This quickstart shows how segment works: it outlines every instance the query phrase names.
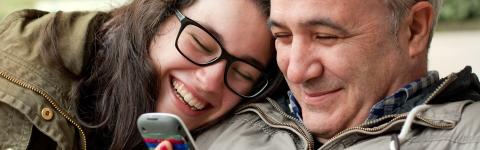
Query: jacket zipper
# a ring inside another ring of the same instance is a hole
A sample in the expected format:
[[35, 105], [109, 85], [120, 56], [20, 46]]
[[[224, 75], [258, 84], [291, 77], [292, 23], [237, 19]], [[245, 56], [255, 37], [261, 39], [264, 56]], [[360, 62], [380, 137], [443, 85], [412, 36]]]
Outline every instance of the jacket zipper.
[[[289, 115], [284, 112], [277, 103], [273, 102], [274, 100], [268, 97], [267, 98], [267, 99], [278, 112], [283, 116], [292, 120], [293, 120], [298, 123], [300, 129], [296, 129], [302, 131], [303, 135], [308, 142], [308, 146], [311, 148], [315, 147], [314, 146], [314, 142], [312, 137], [310, 133], [312, 133], [307, 129], [309, 128], [304, 127], [300, 120]], [[301, 129], [303, 128], [304, 130]]]
[[[266, 123], [268, 124], [272, 124], [290, 127], [300, 133], [300, 134], [307, 142], [307, 149], [309, 150], [313, 150], [314, 144], [313, 140], [309, 133], [308, 129], [304, 128], [308, 133], [305, 133], [304, 130], [301, 129], [301, 127], [298, 127], [297, 124], [290, 124], [279, 122], [275, 122], [268, 117], [267, 116], [259, 107], [252, 104], [248, 104], [240, 108], [241, 111], [238, 112], [239, 114], [244, 112], [248, 111], [248, 108], [254, 109], [250, 111], [258, 112], [261, 116], [264, 116], [260, 118], [264, 118]], [[275, 105], [275, 103], [270, 102], [271, 100], [272, 99], [268, 98], [267, 99], [281, 115], [288, 118], [293, 120], [297, 122], [299, 122], [299, 120], [290, 116], [286, 114], [278, 108], [279, 107]]]
[[[369, 121], [358, 126], [346, 129], [338, 133], [327, 141], [320, 149], [323, 149], [330, 145], [332, 145], [328, 143], [332, 143], [344, 136], [348, 135], [349, 133], [353, 133], [358, 131], [375, 132], [382, 130], [385, 126], [399, 120], [406, 119], [406, 118], [408, 114], [406, 113], [402, 113], [404, 114], [399, 114], [387, 115], [375, 120]], [[441, 92], [458, 77], [454, 74], [450, 74], [446, 79], [439, 87], [435, 89], [433, 93], [429, 96], [425, 102], [425, 104], [427, 104], [436, 96]], [[426, 118], [417, 115], [416, 117], [426, 123], [434, 127], [442, 129], [447, 129], [452, 127], [454, 125], [450, 124], [443, 124], [434, 122]], [[389, 118], [394, 118], [382, 126], [371, 128], [365, 128], [365, 127], [382, 121]]]
[[436, 96], [447, 87], [447, 85], [451, 84], [451, 83], [457, 79], [457, 78], [456, 74], [450, 74], [444, 82], [436, 89], [435, 90], [433, 93], [433, 94], [430, 95], [425, 102], [425, 104], [427, 104]]
[[71, 123], [79, 130], [82, 144], [82, 148], [83, 150], [87, 150], [86, 145], [87, 145], [86, 138], [85, 134], [83, 130], [78, 123], [73, 120], [72, 117], [70, 117], [68, 113], [61, 108], [53, 98], [53, 97], [48, 94], [44, 91], [39, 89], [34, 86], [29, 84], [24, 81], [17, 79], [10, 75], [2, 71], [0, 71], [0, 76], [14, 83], [23, 87], [31, 90], [39, 94], [45, 98], [54, 108], [56, 110], [65, 118]]

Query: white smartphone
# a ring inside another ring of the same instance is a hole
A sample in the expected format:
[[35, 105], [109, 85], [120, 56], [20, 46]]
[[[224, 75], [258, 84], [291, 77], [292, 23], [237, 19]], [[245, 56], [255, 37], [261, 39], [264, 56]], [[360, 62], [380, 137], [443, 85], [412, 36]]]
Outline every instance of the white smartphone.
[[143, 138], [145, 143], [149, 150], [154, 150], [157, 145], [162, 141], [167, 140], [171, 142], [174, 150], [198, 150], [191, 135], [188, 130], [188, 129], [181, 119], [177, 116], [173, 114], [167, 113], [145, 113], [140, 116], [137, 121], [137, 125], [140, 132]]

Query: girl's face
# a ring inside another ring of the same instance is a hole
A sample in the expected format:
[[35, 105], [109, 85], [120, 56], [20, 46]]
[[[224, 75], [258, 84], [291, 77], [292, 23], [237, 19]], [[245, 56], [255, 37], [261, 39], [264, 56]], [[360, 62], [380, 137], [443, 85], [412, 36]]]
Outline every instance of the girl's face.
[[[181, 24], [174, 14], [164, 22], [160, 27], [159, 32], [152, 42], [150, 48], [150, 56], [159, 75], [160, 88], [156, 111], [176, 114], [184, 121], [190, 130], [198, 127], [219, 118], [240, 102], [240, 98], [225, 85], [224, 80], [224, 75], [226, 67], [226, 59], [211, 65], [202, 67], [194, 64], [181, 55], [175, 46], [175, 41]], [[251, 62], [257, 62], [264, 68], [272, 57], [273, 53], [270, 46], [271, 36], [266, 23], [266, 18], [262, 13], [259, 6], [252, 1], [199, 0], [193, 5], [180, 11], [185, 16], [195, 21], [204, 27], [218, 39], [228, 53], [238, 58]], [[199, 41], [204, 40], [202, 36], [195, 39]]]

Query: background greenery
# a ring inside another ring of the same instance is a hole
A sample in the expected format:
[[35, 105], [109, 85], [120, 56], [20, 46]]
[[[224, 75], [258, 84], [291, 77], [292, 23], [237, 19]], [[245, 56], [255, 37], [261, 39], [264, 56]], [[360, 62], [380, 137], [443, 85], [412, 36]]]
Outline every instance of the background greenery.
[[0, 0], [0, 19], [2, 19], [7, 15], [12, 12], [16, 10], [28, 8], [32, 8], [34, 7], [34, 3], [39, 0]]
[[438, 30], [461, 30], [476, 29], [480, 29], [480, 0], [444, 0], [444, 3], [441, 9], [440, 15], [439, 22]]
[[472, 19], [480, 17], [480, 0], [445, 0], [440, 15], [440, 20], [443, 21], [458, 21]]
[[[480, 29], [480, 0], [444, 0], [444, 4], [440, 14], [438, 30], [455, 30], [476, 29]], [[27, 8], [34, 8], [36, 2], [40, 0], [0, 0], [0, 19], [4, 17], [10, 13], [16, 10]], [[67, 1], [65, 0], [49, 0], [52, 1]]]

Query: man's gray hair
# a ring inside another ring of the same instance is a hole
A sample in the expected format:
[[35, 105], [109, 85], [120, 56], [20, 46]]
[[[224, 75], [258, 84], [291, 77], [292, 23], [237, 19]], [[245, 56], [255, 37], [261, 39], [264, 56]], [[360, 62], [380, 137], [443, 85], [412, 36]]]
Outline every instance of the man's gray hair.
[[[386, 0], [386, 4], [389, 6], [392, 11], [391, 21], [392, 23], [392, 29], [393, 33], [397, 36], [395, 37], [398, 38], [398, 33], [400, 24], [403, 20], [402, 19], [408, 12], [411, 6], [412, 6], [417, 2], [423, 0]], [[425, 0], [423, 1], [427, 1], [431, 3], [434, 9], [434, 21], [430, 30], [429, 40], [428, 42], [427, 49], [429, 48], [433, 35], [433, 31], [437, 23], [439, 14], [439, 11], [442, 4], [443, 0]]]

